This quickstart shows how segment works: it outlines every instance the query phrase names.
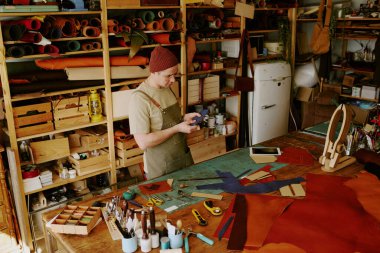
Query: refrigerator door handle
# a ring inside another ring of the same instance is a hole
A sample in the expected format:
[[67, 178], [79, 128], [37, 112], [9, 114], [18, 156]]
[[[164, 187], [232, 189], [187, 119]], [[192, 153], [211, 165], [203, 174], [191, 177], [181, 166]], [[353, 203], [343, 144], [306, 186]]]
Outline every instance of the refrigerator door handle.
[[273, 105], [267, 105], [261, 106], [261, 109], [268, 109], [272, 107], [276, 106], [276, 104], [271, 104]]

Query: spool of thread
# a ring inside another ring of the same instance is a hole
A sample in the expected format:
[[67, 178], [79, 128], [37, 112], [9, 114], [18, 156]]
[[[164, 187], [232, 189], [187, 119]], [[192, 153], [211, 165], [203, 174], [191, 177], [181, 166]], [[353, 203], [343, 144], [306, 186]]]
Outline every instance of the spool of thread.
[[150, 252], [152, 249], [152, 243], [151, 238], [147, 238], [149, 239], [141, 239], [140, 244], [141, 242], [141, 251], [144, 252]]
[[168, 237], [162, 237], [160, 240], [161, 246], [161, 250], [165, 250], [170, 248], [170, 242]]
[[157, 233], [153, 234], [150, 235], [151, 239], [151, 247], [154, 248], [158, 248], [160, 245], [159, 234], [156, 232]]
[[215, 117], [209, 117], [208, 120], [208, 127], [211, 128], [215, 128]]

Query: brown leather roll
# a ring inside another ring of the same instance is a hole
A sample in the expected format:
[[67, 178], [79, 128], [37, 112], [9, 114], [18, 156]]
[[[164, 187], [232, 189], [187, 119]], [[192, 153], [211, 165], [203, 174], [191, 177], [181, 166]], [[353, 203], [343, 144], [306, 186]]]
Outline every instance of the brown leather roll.
[[108, 19], [107, 21], [107, 25], [110, 26], [115, 26], [119, 25], [119, 22], [115, 19]]
[[91, 18], [89, 21], [89, 25], [92, 26], [97, 27], [101, 27], [101, 20], [98, 18]]
[[113, 33], [117, 34], [119, 31], [119, 27], [116, 25], [112, 25], [108, 26], [108, 33]]
[[62, 33], [62, 37], [73, 37], [77, 36], [77, 33], [76, 26], [73, 20], [62, 17], [57, 16], [52, 22], [52, 27], [55, 28], [59, 29]]
[[132, 24], [132, 26], [133, 28], [141, 30], [145, 28], [145, 25], [142, 19], [140, 18], [134, 18]]
[[102, 48], [102, 44], [100, 42], [94, 41], [96, 42], [92, 42], [92, 43], [94, 50], [98, 50]]
[[92, 42], [84, 42], [86, 43], [82, 43], [81, 46], [82, 50], [85, 51], [90, 51], [94, 49], [93, 46]]
[[174, 27], [175, 24], [173, 19], [169, 18], [162, 18], [164, 19], [160, 19], [159, 22], [160, 26], [160, 30], [168, 31], [172, 31]]

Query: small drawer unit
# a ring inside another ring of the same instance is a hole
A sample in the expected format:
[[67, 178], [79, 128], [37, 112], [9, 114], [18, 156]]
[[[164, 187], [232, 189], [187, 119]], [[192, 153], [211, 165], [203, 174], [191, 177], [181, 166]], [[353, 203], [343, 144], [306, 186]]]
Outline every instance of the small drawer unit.
[[204, 101], [205, 100], [209, 100], [216, 99], [220, 97], [220, 80], [218, 75], [210, 75], [210, 76], [203, 78], [188, 80], [188, 104], [192, 104]]
[[28, 105], [17, 106], [17, 105], [13, 107], [13, 112], [14, 122], [17, 138], [51, 131], [55, 130], [54, 129], [52, 112], [52, 107], [50, 102], [46, 102], [44, 103], [40, 103]]
[[74, 126], [87, 124], [90, 122], [88, 104], [88, 96], [76, 96], [74, 97], [65, 98], [54, 100], [52, 102], [55, 129], [61, 129]]

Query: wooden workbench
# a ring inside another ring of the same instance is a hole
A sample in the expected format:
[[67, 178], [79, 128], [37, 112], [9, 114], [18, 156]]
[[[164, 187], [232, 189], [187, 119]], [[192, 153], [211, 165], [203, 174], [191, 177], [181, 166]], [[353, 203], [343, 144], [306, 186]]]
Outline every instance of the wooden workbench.
[[[58, 242], [69, 252], [122, 252], [121, 240], [113, 241], [110, 236], [105, 222], [101, 222], [88, 236], [79, 236], [53, 233], [47, 228], [45, 232], [47, 245], [47, 249], [51, 249], [51, 238], [53, 238]], [[304, 175], [310, 172], [320, 174], [328, 174], [321, 170], [321, 166], [317, 161], [323, 150], [324, 142], [323, 138], [298, 132], [289, 134], [263, 143], [266, 146], [277, 146], [281, 148], [290, 147], [300, 147], [308, 149], [315, 159], [313, 167], [303, 166], [289, 165], [273, 172], [277, 179], [288, 179]], [[193, 237], [189, 239], [190, 247], [191, 252], [227, 252], [227, 240], [219, 241], [212, 236], [221, 220], [223, 216], [204, 215], [209, 224], [204, 227], [199, 226], [191, 213], [191, 209], [195, 207], [199, 210], [206, 210], [202, 206], [202, 202], [167, 215], [172, 220], [182, 219], [184, 229], [191, 226], [192, 230], [199, 232], [214, 240], [216, 242], [212, 247]], [[329, 175], [353, 176], [362, 169], [362, 165], [355, 163], [355, 164]], [[106, 199], [117, 194], [121, 195], [126, 189], [123, 189], [86, 201], [79, 203], [85, 205], [91, 205], [93, 202]], [[227, 209], [234, 194], [223, 193], [224, 198], [220, 201], [214, 201], [215, 205], [220, 206], [223, 210]], [[46, 222], [53, 218], [61, 210], [56, 210], [44, 214], [43, 220]], [[144, 204], [145, 200], [138, 196], [136, 200]], [[165, 212], [160, 209], [156, 209], [156, 213]], [[151, 252], [160, 252], [156, 249]]]

